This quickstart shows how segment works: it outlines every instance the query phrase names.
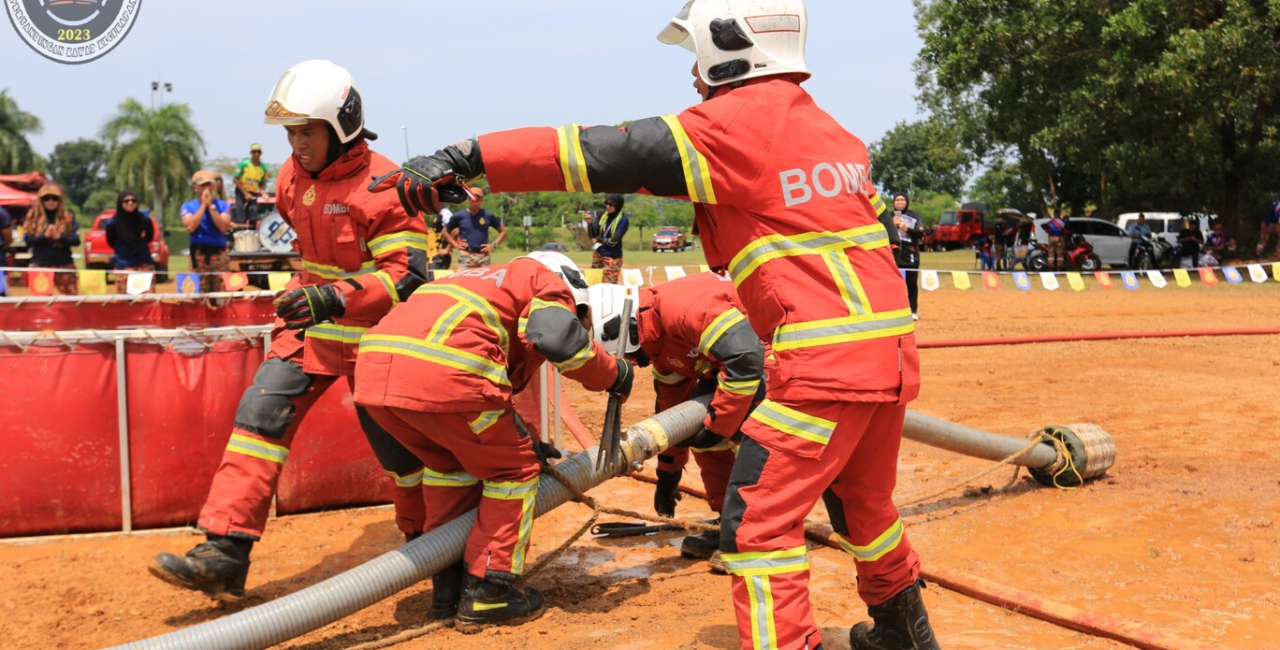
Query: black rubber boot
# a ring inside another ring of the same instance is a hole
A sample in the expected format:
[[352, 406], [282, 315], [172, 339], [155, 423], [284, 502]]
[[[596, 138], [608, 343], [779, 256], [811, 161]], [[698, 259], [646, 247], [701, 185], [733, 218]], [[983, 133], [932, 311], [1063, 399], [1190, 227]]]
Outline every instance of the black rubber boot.
[[868, 607], [868, 613], [875, 623], [860, 622], [850, 630], [850, 642], [852, 650], [940, 650], [931, 627], [921, 594], [922, 581], [918, 581], [882, 604]]
[[[686, 536], [683, 540], [681, 546], [681, 555], [687, 558], [702, 559], [710, 559], [720, 545], [719, 531], [705, 531], [699, 534]], [[719, 524], [718, 519], [706, 523]]]
[[201, 591], [217, 600], [225, 602], [236, 602], [244, 597], [244, 589], [250, 562], [249, 557], [254, 541], [245, 539], [209, 535], [207, 541], [198, 545], [181, 558], [164, 552], [156, 556], [149, 571], [161, 580], [186, 589]]
[[433, 583], [431, 613], [434, 619], [441, 620], [454, 617], [457, 613], [462, 593], [463, 574], [465, 570], [462, 562], [449, 567], [443, 571], [432, 576]]
[[545, 600], [539, 591], [532, 587], [522, 590], [504, 581], [477, 578], [467, 572], [463, 578], [461, 599], [458, 605], [455, 627], [458, 631], [469, 634], [477, 632], [486, 627], [500, 625], [517, 625], [540, 618], [545, 609]]

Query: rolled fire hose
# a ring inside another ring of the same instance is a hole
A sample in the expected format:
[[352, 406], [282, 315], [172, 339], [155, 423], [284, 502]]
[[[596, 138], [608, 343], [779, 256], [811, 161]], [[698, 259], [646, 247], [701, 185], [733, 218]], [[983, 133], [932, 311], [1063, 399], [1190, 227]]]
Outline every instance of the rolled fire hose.
[[[225, 617], [155, 637], [117, 646], [122, 649], [258, 650], [279, 644], [320, 628], [385, 599], [462, 560], [466, 539], [472, 528], [476, 510], [472, 510], [448, 524], [386, 554], [308, 588], [264, 604]], [[640, 463], [692, 436], [702, 425], [710, 395], [678, 405], [627, 428], [623, 442], [623, 471], [638, 468]], [[557, 470], [579, 490], [586, 491], [614, 477], [594, 468], [595, 446], [556, 465]], [[552, 476], [544, 473], [539, 481], [535, 516], [540, 516], [573, 499], [573, 493]]]

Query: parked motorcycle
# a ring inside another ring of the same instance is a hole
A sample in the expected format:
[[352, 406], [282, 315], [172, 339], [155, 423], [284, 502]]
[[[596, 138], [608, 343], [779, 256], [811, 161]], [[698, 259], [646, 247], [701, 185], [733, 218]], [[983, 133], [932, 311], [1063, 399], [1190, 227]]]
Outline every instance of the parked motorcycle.
[[1128, 264], [1130, 269], [1141, 271], [1166, 268], [1172, 265], [1175, 252], [1175, 247], [1163, 238], [1152, 235], [1147, 235], [1140, 239], [1135, 240], [1135, 244], [1131, 249]]
[[[1103, 269], [1101, 260], [1094, 251], [1093, 246], [1083, 235], [1071, 235], [1064, 254], [1066, 261], [1066, 267], [1070, 270], [1085, 272], [1093, 272]], [[1038, 272], [1054, 270], [1049, 268], [1048, 245], [1033, 242], [1033, 248], [1028, 254], [1024, 267], [1033, 272]]]

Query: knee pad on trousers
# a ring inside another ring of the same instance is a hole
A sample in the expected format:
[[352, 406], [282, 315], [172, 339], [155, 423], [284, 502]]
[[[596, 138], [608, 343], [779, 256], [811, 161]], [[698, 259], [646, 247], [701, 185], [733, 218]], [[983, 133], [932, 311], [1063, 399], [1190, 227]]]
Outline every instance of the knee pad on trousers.
[[741, 524], [745, 511], [746, 505], [739, 494], [739, 489], [752, 486], [758, 483], [770, 454], [769, 450], [749, 437], [744, 436], [730, 477], [721, 515], [721, 533], [720, 537], [721, 551], [729, 553], [737, 553], [737, 529]]
[[423, 465], [422, 461], [406, 448], [389, 432], [380, 426], [369, 414], [365, 408], [357, 405], [356, 410], [359, 422], [374, 453], [382, 468], [401, 476], [406, 476], [419, 470]]
[[310, 388], [314, 380], [296, 363], [273, 358], [266, 361], [260, 366], [250, 387], [246, 389], [236, 413], [235, 426], [251, 433], [277, 440], [283, 438], [296, 412], [292, 398], [305, 394]]

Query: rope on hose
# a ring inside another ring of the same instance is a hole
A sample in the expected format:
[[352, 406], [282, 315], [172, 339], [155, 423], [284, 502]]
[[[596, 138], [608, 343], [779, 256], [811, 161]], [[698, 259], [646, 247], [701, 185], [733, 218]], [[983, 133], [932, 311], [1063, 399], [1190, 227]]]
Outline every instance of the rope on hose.
[[[930, 493], [912, 498], [897, 505], [900, 509], [914, 506], [933, 499], [973, 481], [993, 473], [1043, 442], [1038, 438], [1028, 443], [1025, 447], [994, 464], [972, 475], [951, 483], [940, 489]], [[1021, 471], [1021, 467], [1015, 466], [1013, 475], [1005, 486], [999, 490], [1002, 491], [1012, 485]]]

